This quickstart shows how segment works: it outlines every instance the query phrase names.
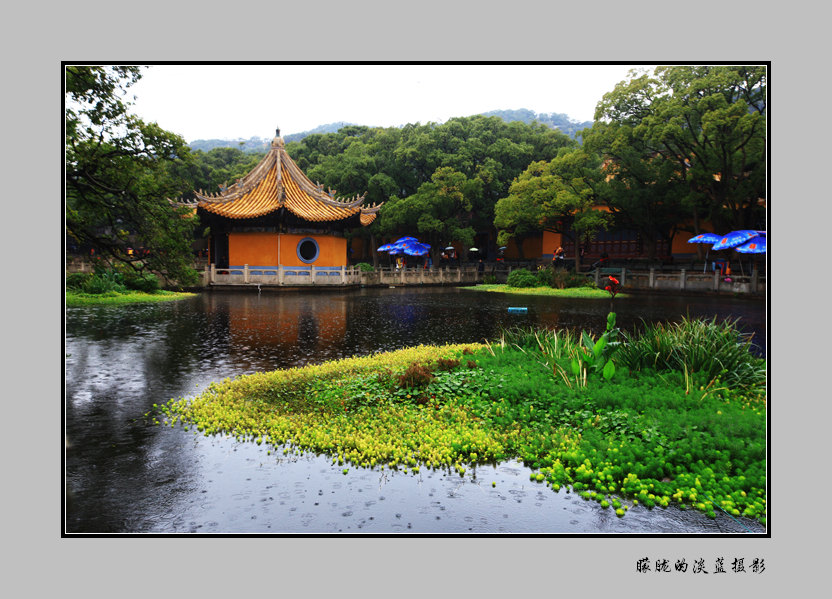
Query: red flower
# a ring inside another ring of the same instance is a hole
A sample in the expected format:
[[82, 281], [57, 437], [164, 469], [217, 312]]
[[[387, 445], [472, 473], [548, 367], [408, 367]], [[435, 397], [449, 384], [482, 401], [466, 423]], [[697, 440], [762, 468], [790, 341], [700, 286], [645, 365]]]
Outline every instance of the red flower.
[[620, 284], [619, 283], [619, 281], [613, 277], [611, 276], [607, 277], [616, 285]]

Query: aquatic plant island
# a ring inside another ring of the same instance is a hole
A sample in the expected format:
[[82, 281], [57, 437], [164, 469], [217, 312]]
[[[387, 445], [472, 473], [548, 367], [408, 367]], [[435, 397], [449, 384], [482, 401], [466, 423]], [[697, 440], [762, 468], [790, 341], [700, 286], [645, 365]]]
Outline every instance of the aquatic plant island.
[[178, 426], [202, 435], [227, 435], [269, 447], [267, 453], [323, 452], [348, 476], [351, 468], [390, 469], [412, 475], [425, 468], [452, 471], [463, 477], [475, 475], [477, 466], [519, 457], [532, 471], [530, 479], [559, 493], [575, 493], [624, 517], [631, 506], [695, 508], [714, 518], [717, 511], [766, 523], [766, 360], [754, 357], [735, 323], [686, 319], [674, 325], [652, 325], [637, 334], [617, 330], [612, 312], [604, 333], [597, 338], [585, 332], [512, 329], [489, 343], [414, 347], [392, 352], [244, 376], [213, 383], [196, 397], [173, 399], [145, 415], [158, 425]]

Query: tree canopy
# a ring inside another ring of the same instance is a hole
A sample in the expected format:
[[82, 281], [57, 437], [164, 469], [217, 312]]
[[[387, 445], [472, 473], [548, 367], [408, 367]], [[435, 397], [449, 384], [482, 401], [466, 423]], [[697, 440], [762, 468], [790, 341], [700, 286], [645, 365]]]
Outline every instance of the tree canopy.
[[655, 197], [661, 194], [670, 199], [670, 205], [678, 200], [694, 221], [694, 232], [699, 233], [699, 223], [707, 219], [719, 231], [736, 229], [759, 228], [765, 211], [759, 200], [765, 196], [766, 160], [766, 68], [762, 66], [672, 66], [657, 68], [653, 75], [634, 74], [605, 95], [596, 108], [596, 124], [584, 137], [586, 144], [614, 161], [617, 176], [628, 180], [634, 187], [650, 182], [658, 184], [650, 201], [656, 207]]
[[498, 199], [505, 196], [512, 181], [533, 161], [554, 158], [560, 148], [578, 146], [574, 140], [543, 125], [518, 122], [507, 123], [498, 117], [475, 116], [454, 118], [442, 124], [408, 124], [401, 128], [344, 127], [336, 134], [309, 135], [300, 142], [287, 144], [287, 151], [310, 178], [347, 195], [367, 192], [366, 203], [385, 202], [377, 221], [367, 230], [356, 232], [364, 235], [397, 233], [403, 231], [420, 234], [432, 240], [434, 249], [454, 240], [470, 247], [476, 233], [493, 228], [494, 206]]
[[[67, 66], [65, 71], [66, 105], [65, 171], [66, 181], [65, 225], [67, 236], [80, 246], [89, 246], [107, 262], [125, 264], [139, 271], [148, 270], [159, 272], [171, 280], [184, 284], [192, 283], [197, 275], [191, 265], [191, 242], [195, 218], [185, 210], [172, 208], [166, 198], [177, 197], [188, 189], [187, 181], [177, 175], [172, 165], [187, 165], [190, 152], [182, 138], [162, 129], [154, 123], [146, 123], [129, 112], [129, 103], [125, 98], [127, 89], [142, 76], [138, 67]], [[147, 256], [127, 250], [145, 247], [151, 252]]]
[[552, 161], [533, 162], [511, 185], [508, 196], [499, 200], [495, 208], [495, 225], [498, 229], [498, 243], [505, 244], [513, 237], [520, 248], [524, 239], [535, 231], [546, 229], [558, 231], [574, 238], [576, 242], [590, 237], [599, 230], [608, 228], [611, 219], [609, 213], [597, 208], [603, 204], [604, 185], [599, 157], [580, 148], [563, 148]]

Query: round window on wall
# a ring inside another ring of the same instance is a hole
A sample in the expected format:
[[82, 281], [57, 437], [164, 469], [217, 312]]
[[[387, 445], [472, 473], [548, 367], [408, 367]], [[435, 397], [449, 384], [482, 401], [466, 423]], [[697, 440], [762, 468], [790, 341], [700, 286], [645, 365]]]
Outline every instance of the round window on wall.
[[319, 245], [315, 239], [308, 237], [300, 241], [297, 246], [297, 255], [300, 260], [305, 263], [311, 263], [317, 260], [320, 252]]

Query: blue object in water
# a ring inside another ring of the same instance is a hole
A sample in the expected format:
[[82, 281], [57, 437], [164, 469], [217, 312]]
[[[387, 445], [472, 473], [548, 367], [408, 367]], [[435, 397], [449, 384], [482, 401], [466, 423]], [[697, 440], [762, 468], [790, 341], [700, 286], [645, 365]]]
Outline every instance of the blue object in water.
[[528, 311], [528, 307], [509, 307], [507, 312], [514, 313], [524, 313]]

